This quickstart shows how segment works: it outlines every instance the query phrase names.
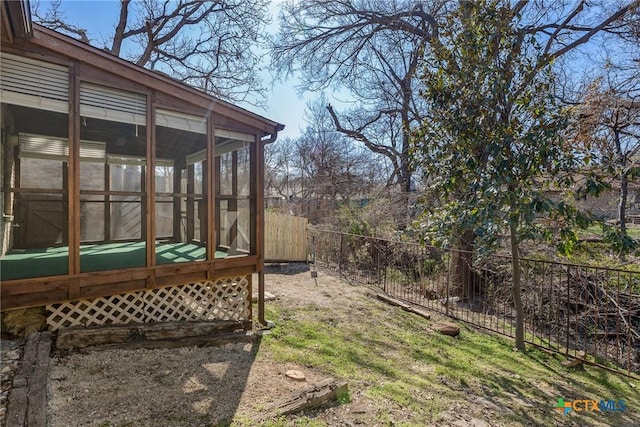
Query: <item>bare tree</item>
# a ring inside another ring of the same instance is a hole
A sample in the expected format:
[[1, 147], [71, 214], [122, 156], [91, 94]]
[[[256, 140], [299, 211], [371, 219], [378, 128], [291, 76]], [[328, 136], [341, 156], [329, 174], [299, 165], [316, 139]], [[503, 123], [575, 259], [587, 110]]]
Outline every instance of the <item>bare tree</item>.
[[[578, 134], [575, 139], [577, 143], [595, 158], [595, 167], [600, 169], [601, 174], [617, 182], [619, 189], [618, 203], [619, 237], [631, 244], [626, 228], [627, 216], [626, 212], [629, 202], [629, 184], [640, 176], [640, 143], [640, 81], [626, 77], [617, 80], [614, 68], [609, 67], [602, 76], [593, 81], [587, 88], [577, 109], [579, 113]], [[630, 245], [623, 244], [620, 248], [623, 256]]]
[[306, 113], [307, 126], [300, 137], [296, 141], [296, 152], [300, 161], [298, 165], [304, 184], [303, 196], [321, 198], [336, 202], [341, 201], [347, 203], [353, 198], [369, 193], [376, 181], [377, 174], [370, 174], [371, 169], [377, 170], [368, 153], [361, 147], [356, 147], [343, 135], [333, 129], [330, 116], [325, 108], [327, 98], [323, 95], [308, 103]]
[[416, 70], [428, 42], [434, 35], [436, 26], [433, 16], [436, 2], [383, 1], [375, 0], [345, 1], [306, 0], [286, 3], [282, 6], [280, 17], [280, 31], [272, 47], [274, 68], [284, 77], [299, 70], [305, 90], [319, 90], [330, 86], [345, 89], [357, 100], [357, 107], [341, 112], [327, 105], [335, 130], [362, 144], [372, 152], [385, 157], [393, 168], [387, 184], [397, 186], [399, 191], [406, 194], [412, 190], [412, 170], [409, 159], [409, 129], [417, 124], [424, 113], [417, 96]]
[[267, 145], [265, 148], [265, 186], [268, 195], [275, 194], [281, 198], [288, 199], [294, 196], [297, 177], [299, 176], [296, 157], [292, 154], [296, 151], [296, 140], [289, 138], [285, 138], [277, 140], [277, 143]]
[[323, 95], [308, 103], [305, 115], [307, 125], [300, 136], [295, 139], [286, 139], [268, 146], [265, 159], [267, 164], [266, 183], [269, 188], [294, 202], [300, 202], [305, 206], [317, 202], [329, 210], [315, 216], [331, 217], [336, 206], [342, 204], [348, 204], [355, 199], [369, 198], [388, 178], [388, 168], [367, 149], [352, 142], [345, 136], [334, 129], [331, 117], [325, 107], [327, 100]]
[[[162, 72], [219, 97], [235, 101], [261, 102], [265, 89], [258, 75], [260, 58], [255, 48], [263, 42], [263, 30], [268, 21], [268, 0], [227, 0], [209, 1], [187, 0], [168, 1], [146, 0], [135, 1], [120, 0], [118, 18], [113, 27], [113, 31], [101, 47], [108, 52], [150, 69]], [[62, 8], [62, 0], [54, 0], [48, 9], [42, 10], [38, 2], [34, 6], [34, 20], [42, 25], [77, 38], [86, 43], [92, 43], [89, 29], [82, 28], [68, 21]]]

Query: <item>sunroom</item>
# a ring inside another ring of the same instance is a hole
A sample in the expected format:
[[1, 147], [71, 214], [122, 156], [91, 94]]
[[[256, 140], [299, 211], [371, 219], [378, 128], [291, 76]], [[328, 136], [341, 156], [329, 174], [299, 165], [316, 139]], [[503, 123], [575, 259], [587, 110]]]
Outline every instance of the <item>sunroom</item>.
[[201, 319], [251, 320], [252, 276], [257, 272], [260, 291], [263, 284], [263, 144], [274, 141], [282, 125], [205, 94], [161, 74], [154, 73], [35, 24], [22, 34], [8, 30], [3, 32], [1, 60], [2, 116], [2, 256], [0, 263], [2, 310], [47, 305], [50, 328], [95, 324]]

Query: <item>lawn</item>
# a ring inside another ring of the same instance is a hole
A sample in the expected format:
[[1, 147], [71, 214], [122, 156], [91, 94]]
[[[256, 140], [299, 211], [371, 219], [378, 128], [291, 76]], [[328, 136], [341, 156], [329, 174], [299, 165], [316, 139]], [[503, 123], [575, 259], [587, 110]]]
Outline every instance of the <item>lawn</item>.
[[[201, 426], [232, 427], [421, 426], [640, 426], [640, 380], [632, 379], [590, 366], [567, 368], [560, 364], [565, 358], [530, 347], [526, 353], [514, 352], [511, 340], [470, 328], [459, 322], [461, 333], [456, 339], [432, 331], [433, 322], [445, 319], [433, 313], [430, 321], [377, 300], [374, 288], [353, 285], [320, 271], [316, 282], [302, 264], [281, 270], [272, 268], [266, 276], [266, 290], [278, 296], [276, 300], [267, 302], [267, 318], [277, 325], [253, 343], [238, 342], [216, 347], [148, 348], [112, 348], [53, 354], [47, 384], [47, 420], [50, 426], [87, 425], [110, 427], [186, 427]], [[314, 410], [273, 418], [271, 409], [307, 387], [329, 377], [348, 382], [349, 392], [336, 402]], [[555, 409], [560, 398], [566, 403], [579, 400], [625, 402], [625, 411], [573, 411], [565, 415]], [[285, 374], [290, 370], [303, 371], [307, 381], [295, 381]]]
[[[462, 332], [458, 338], [447, 337], [430, 330], [431, 321], [377, 301], [368, 287], [351, 285], [322, 274], [315, 287], [301, 274], [294, 286], [287, 285], [291, 280], [275, 280], [274, 291], [282, 298], [267, 305], [267, 317], [278, 325], [262, 341], [258, 357], [285, 363], [293, 363], [348, 381], [351, 402], [331, 409], [331, 415], [318, 411], [302, 416], [271, 420], [265, 425], [383, 425], [393, 426], [464, 425], [535, 426], [565, 425], [640, 426], [640, 382], [593, 367], [564, 368], [561, 363], [565, 358], [531, 347], [524, 353], [514, 351], [510, 340], [461, 325]], [[561, 397], [565, 402], [577, 400], [624, 400], [626, 411], [572, 411], [565, 415], [554, 408]], [[276, 276], [268, 275], [268, 290]]]
[[[601, 226], [595, 225], [588, 228], [580, 234], [584, 237], [601, 238], [603, 235], [603, 231]], [[639, 240], [640, 238], [640, 226], [628, 224], [626, 228], [628, 234], [632, 239]]]

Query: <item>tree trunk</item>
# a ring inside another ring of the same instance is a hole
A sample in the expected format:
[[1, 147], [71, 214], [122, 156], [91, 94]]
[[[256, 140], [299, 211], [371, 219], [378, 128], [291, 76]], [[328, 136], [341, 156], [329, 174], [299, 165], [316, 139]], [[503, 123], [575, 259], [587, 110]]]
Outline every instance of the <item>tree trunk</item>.
[[625, 174], [621, 177], [621, 181], [620, 196], [618, 210], [620, 225], [620, 231], [623, 236], [627, 234], [626, 225], [626, 207], [628, 196], [628, 180]]
[[471, 292], [473, 288], [473, 278], [472, 263], [475, 235], [473, 230], [465, 230], [458, 241], [458, 243], [452, 252], [452, 257], [450, 269], [451, 275], [452, 285], [460, 291], [460, 295], [463, 300], [471, 297]]
[[621, 235], [625, 237], [627, 233], [626, 228], [626, 206], [628, 194], [628, 179], [625, 173], [626, 165], [627, 167], [626, 157], [623, 152], [620, 137], [620, 131], [616, 129], [614, 132], [614, 140], [616, 149], [616, 153], [619, 159], [620, 165], [622, 170], [620, 180], [620, 192], [618, 209], [620, 228]]
[[512, 290], [516, 315], [516, 323], [515, 340], [516, 348], [520, 351], [525, 351], [524, 330], [524, 315], [521, 294], [521, 268], [519, 256], [519, 252], [517, 238], [517, 224], [516, 220], [511, 220], [510, 225], [510, 237], [512, 262], [513, 284], [513, 288]]

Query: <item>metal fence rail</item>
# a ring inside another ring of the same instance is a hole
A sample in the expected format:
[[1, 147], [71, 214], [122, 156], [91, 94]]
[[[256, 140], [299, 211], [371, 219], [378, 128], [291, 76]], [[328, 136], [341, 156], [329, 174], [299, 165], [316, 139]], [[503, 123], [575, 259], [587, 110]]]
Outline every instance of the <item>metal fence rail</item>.
[[[310, 229], [310, 237], [314, 260], [319, 267], [334, 270], [350, 280], [374, 285], [395, 298], [440, 312], [453, 318], [511, 337], [515, 337], [515, 312], [511, 295], [512, 281], [510, 257], [494, 255], [479, 266], [474, 266], [463, 285], [452, 267], [469, 258], [469, 254], [459, 251], [447, 251], [414, 243], [402, 242], [316, 229]], [[521, 258], [522, 270], [522, 293], [525, 312], [526, 342], [556, 352], [581, 358], [587, 362], [640, 379], [640, 272]]]

